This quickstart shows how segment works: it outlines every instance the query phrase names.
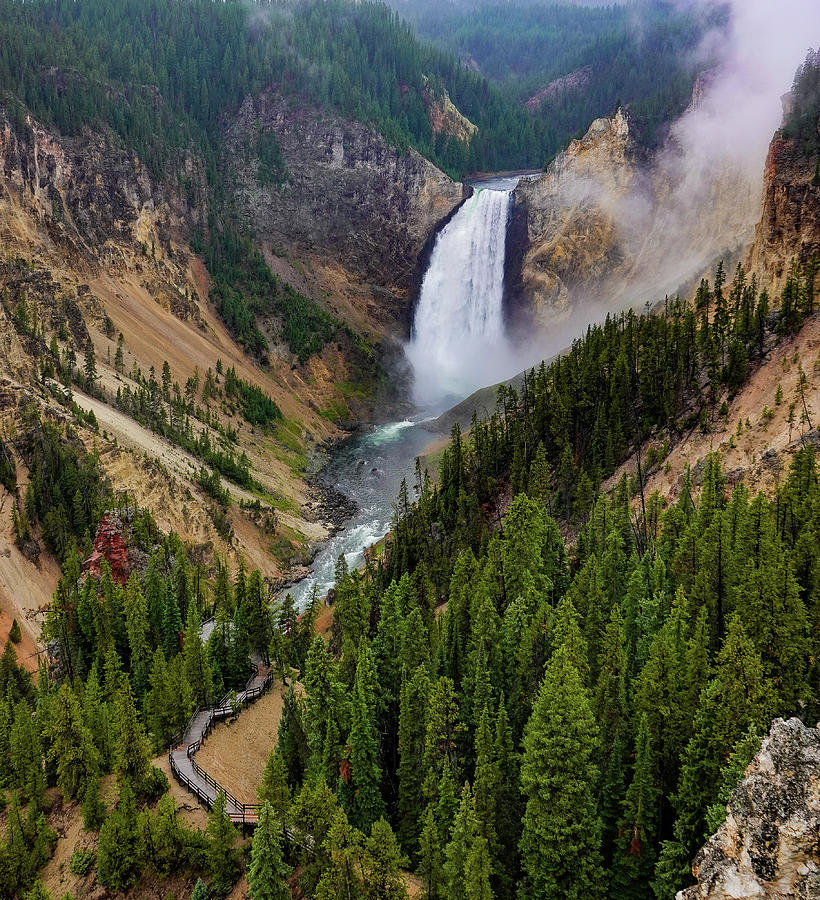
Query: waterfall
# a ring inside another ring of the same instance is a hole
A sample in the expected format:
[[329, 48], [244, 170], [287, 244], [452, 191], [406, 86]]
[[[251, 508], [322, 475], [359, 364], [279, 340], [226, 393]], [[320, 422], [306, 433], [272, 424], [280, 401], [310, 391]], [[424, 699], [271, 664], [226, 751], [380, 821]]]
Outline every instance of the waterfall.
[[479, 189], [467, 200], [437, 237], [419, 295], [410, 340], [405, 350], [414, 370], [416, 400], [428, 407], [445, 399], [459, 399], [476, 389], [493, 383], [515, 372], [514, 356], [506, 338], [502, 305], [506, 232], [511, 203], [511, 190]]

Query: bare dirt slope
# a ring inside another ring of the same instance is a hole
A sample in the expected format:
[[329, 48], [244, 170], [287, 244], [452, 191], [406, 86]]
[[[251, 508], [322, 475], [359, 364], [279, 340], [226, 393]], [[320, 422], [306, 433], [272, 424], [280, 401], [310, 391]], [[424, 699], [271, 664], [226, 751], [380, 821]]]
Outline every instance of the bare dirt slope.
[[[771, 492], [785, 478], [792, 455], [808, 440], [816, 441], [820, 415], [820, 314], [814, 314], [794, 338], [782, 340], [754, 372], [735, 397], [728, 402], [728, 417], [713, 416], [709, 434], [696, 430], [673, 447], [668, 457], [647, 479], [646, 494], [657, 491], [673, 500], [677, 497], [687, 464], [697, 476], [700, 464], [710, 452], [720, 451], [723, 468], [731, 482], [743, 481], [754, 491]], [[796, 390], [801, 365], [807, 377], [804, 393], [812, 429], [806, 421], [801, 422], [802, 402]], [[624, 472], [633, 474], [637, 467], [632, 457], [604, 485], [605, 489], [614, 487]], [[778, 405], [775, 400], [779, 384], [782, 391], [782, 400]], [[793, 403], [794, 423], [789, 425], [789, 407]]]
[[23, 639], [17, 649], [19, 659], [28, 668], [36, 672], [36, 658], [30, 655], [36, 652], [45, 608], [50, 601], [59, 577], [59, 564], [47, 553], [41, 553], [36, 561], [28, 560], [15, 544], [11, 516], [11, 497], [4, 488], [0, 485], [0, 639], [5, 643], [4, 637], [7, 633], [6, 619], [9, 627], [13, 618], [17, 618], [21, 628]]
[[236, 796], [241, 803], [257, 803], [257, 793], [268, 757], [276, 745], [284, 698], [288, 690], [278, 680], [271, 690], [241, 712], [232, 723], [220, 723], [208, 737], [196, 757], [197, 763], [220, 784]]

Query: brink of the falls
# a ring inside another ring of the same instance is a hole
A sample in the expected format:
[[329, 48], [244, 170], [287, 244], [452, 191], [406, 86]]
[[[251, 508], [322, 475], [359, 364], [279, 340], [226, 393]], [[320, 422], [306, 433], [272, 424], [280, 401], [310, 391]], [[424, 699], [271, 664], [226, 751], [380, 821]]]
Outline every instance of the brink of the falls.
[[414, 390], [416, 401], [423, 407], [433, 407], [448, 399], [460, 399], [476, 389], [499, 381], [517, 371], [513, 352], [506, 337], [503, 312], [503, 293], [506, 233], [511, 204], [511, 190], [477, 189], [437, 237], [419, 295], [410, 340], [405, 350], [414, 371]]

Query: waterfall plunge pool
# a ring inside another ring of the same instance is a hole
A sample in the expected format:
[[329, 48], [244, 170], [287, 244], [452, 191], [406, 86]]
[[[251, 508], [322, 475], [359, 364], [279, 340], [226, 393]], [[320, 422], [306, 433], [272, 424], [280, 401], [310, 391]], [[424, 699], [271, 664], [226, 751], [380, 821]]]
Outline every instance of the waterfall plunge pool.
[[337, 558], [343, 554], [350, 569], [362, 564], [364, 550], [381, 539], [389, 530], [402, 480], [406, 479], [411, 499], [414, 499], [415, 461], [430, 445], [434, 437], [420, 425], [470, 395], [474, 390], [516, 374], [514, 356], [507, 346], [501, 310], [506, 231], [512, 191], [523, 175], [514, 174], [475, 180], [475, 195], [466, 202], [437, 237], [417, 306], [412, 337], [405, 350], [416, 375], [415, 398], [419, 412], [413, 418], [362, 430], [341, 445], [320, 474], [321, 480], [355, 501], [358, 509], [341, 530], [324, 543], [312, 563], [312, 573], [288, 588], [298, 609], [305, 609], [315, 588], [322, 598], [333, 585]]

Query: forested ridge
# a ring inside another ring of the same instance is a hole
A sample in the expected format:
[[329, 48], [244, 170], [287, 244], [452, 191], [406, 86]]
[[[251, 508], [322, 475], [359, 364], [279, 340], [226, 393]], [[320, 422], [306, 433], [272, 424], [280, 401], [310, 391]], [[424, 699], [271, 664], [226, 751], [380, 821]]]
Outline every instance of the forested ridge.
[[[374, 384], [382, 375], [374, 361], [373, 348], [318, 305], [272, 274], [255, 247], [253, 235], [231, 207], [231, 186], [224, 181], [223, 135], [245, 99], [268, 88], [285, 96], [290, 104], [321, 109], [365, 122], [401, 150], [411, 146], [455, 176], [470, 171], [544, 165], [545, 129], [489, 82], [462, 67], [455, 56], [422, 42], [397, 15], [380, 3], [216, 3], [209, 0], [160, 0], [148, 5], [130, 0], [72, 2], [41, 0], [31, 3], [3, 0], [0, 6], [0, 97], [17, 138], [25, 147], [34, 139], [26, 115], [66, 136], [111, 133], [148, 168], [151, 175], [206, 212], [204, 227], [192, 229], [191, 247], [205, 258], [212, 280], [211, 300], [238, 341], [264, 364], [270, 346], [259, 320], [274, 319], [280, 340], [302, 364], [332, 341], [343, 345], [353, 370], [350, 380]], [[426, 103], [446, 92], [480, 130], [469, 145], [443, 134], [434, 135]], [[288, 174], [274, 131], [260, 133], [255, 140], [259, 182], [275, 190], [286, 189]], [[190, 156], [202, 161], [205, 183], [191, 175]]]
[[[644, 492], [647, 474], [664, 454], [644, 455], [608, 497], [597, 495], [600, 482], [654, 434], [674, 443], [693, 428], [708, 429], [728, 393], [737, 390], [774, 345], [815, 319], [816, 262], [793, 270], [774, 312], [764, 291], [739, 268], [729, 284], [720, 265], [692, 305], [676, 301], [661, 313], [623, 314], [589, 330], [564, 356], [527, 374], [520, 391], [500, 390], [498, 412], [463, 435], [455, 428], [435, 485], [419, 468], [414, 488], [401, 491], [388, 548], [353, 573], [339, 560], [329, 636], [314, 634], [322, 605], [316, 597], [300, 617], [289, 600], [273, 602], [259, 572], [200, 567], [175, 535], [162, 534], [150, 514], [114, 493], [78, 440], [32, 415], [21, 449], [32, 475], [22, 505], [27, 535], [39, 533], [63, 561], [63, 574], [43, 631], [54, 663], [34, 681], [17, 666], [11, 642], [0, 661], [1, 786], [9, 811], [0, 857], [3, 895], [46, 896], [36, 877], [57, 839], [47, 820], [58, 789], [66, 803], [77, 803], [96, 848], [71, 863], [115, 891], [173, 872], [197, 880], [197, 896], [225, 896], [243, 869], [237, 836], [218, 800], [205, 833], [184, 825], [151, 759], [183, 728], [192, 711], [246, 682], [252, 654], [269, 659], [277, 679], [296, 677], [305, 690], [289, 693], [260, 791], [263, 818], [248, 851], [247, 870], [253, 897], [289, 897], [285, 881], [294, 870], [304, 896], [405, 898], [405, 870], [416, 872], [430, 898], [556, 897], [668, 898], [687, 881], [693, 854], [722, 818], [725, 799], [774, 715], [818, 717], [820, 606], [820, 480], [813, 446], [798, 450], [779, 490], [768, 498], [739, 483], [730, 493], [717, 453], [696, 473], [685, 472], [674, 504]], [[102, 514], [121, 522], [134, 568], [82, 565]], [[798, 434], [814, 428], [814, 413], [800, 393], [816, 374], [815, 360], [803, 360], [793, 399]], [[100, 797], [100, 778], [117, 774], [117, 805]], [[201, 622], [214, 614], [217, 625], [205, 643]]]
[[[411, 145], [453, 173], [543, 165], [543, 128], [480, 76], [464, 69], [453, 55], [421, 42], [397, 15], [379, 3], [215, 3], [208, 0], [163, 0], [147, 5], [130, 0], [69, 2], [46, 0], [31, 3], [3, 0], [0, 14], [0, 88], [46, 123], [53, 123], [66, 135], [78, 134], [87, 126], [109, 125], [160, 176], [173, 161], [175, 150], [191, 147], [205, 154], [212, 183], [218, 182], [217, 155], [225, 116], [235, 112], [246, 96], [272, 86], [297, 103], [315, 103], [377, 127], [392, 142], [401, 147]], [[435, 139], [421, 95], [428, 89], [446, 89], [458, 107], [479, 126], [480, 134], [468, 149], [443, 135]], [[270, 157], [270, 148], [262, 147], [261, 156]]]
[[[619, 103], [628, 105], [642, 142], [649, 147], [664, 136], [664, 126], [681, 114], [691, 101], [695, 78], [715, 62], [696, 57], [695, 50], [709, 31], [716, 33], [726, 25], [726, 10], [717, 5], [703, 9], [693, 7], [683, 10], [670, 4], [642, 3], [627, 5], [581, 7], [566, 4], [501, 6], [489, 4], [473, 9], [435, 4], [407, 12], [423, 37], [455, 53], [501, 88], [505, 96], [520, 104], [534, 96], [534, 117], [545, 129], [546, 155], [549, 159], [572, 139], [584, 133], [592, 120], [611, 113]], [[569, 83], [548, 88], [552, 82], [569, 75]]]

